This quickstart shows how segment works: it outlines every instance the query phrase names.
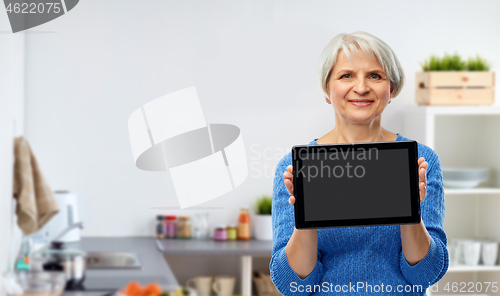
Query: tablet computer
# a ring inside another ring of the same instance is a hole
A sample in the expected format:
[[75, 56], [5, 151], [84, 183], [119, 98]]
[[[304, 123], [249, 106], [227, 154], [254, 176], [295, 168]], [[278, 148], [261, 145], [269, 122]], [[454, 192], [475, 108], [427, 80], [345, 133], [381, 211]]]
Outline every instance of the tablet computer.
[[420, 222], [420, 207], [418, 165], [418, 150], [416, 141], [396, 141], [392, 142], [380, 142], [335, 144], [297, 145], [292, 147], [293, 175], [294, 195], [296, 199], [294, 206], [296, 229], [302, 229], [401, 224], [415, 224]]

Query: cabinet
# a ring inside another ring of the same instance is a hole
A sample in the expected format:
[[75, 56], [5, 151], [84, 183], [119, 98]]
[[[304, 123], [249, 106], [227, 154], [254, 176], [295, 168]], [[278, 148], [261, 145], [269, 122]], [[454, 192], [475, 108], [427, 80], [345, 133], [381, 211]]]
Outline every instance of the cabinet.
[[[241, 284], [239, 294], [246, 296], [250, 296], [257, 293], [252, 293], [252, 272], [253, 258], [258, 257], [271, 258], [273, 244], [272, 241], [261, 241], [257, 240], [241, 241], [215, 241], [212, 239], [198, 240], [192, 239], [188, 240], [176, 239], [165, 239], [156, 241], [159, 250], [166, 256], [187, 256], [191, 257], [204, 256], [217, 256], [218, 260], [223, 260], [229, 256], [234, 256], [239, 257], [239, 264]], [[237, 286], [234, 291], [238, 291]], [[184, 280], [181, 284], [183, 286]]]
[[[500, 242], [500, 107], [492, 106], [411, 106], [404, 111], [404, 130], [402, 135], [415, 140], [430, 147], [439, 155], [442, 167], [466, 167], [470, 166], [485, 167], [490, 168], [490, 176], [488, 181], [473, 189], [453, 189], [445, 188], [445, 218], [444, 227], [449, 242], [455, 238], [474, 238], [479, 239], [488, 238]], [[484, 289], [488, 282], [497, 282], [496, 286], [500, 288], [500, 267], [497, 260], [497, 265], [492, 267], [482, 266], [450, 266], [447, 273], [432, 291], [428, 290], [429, 295], [444, 295], [448, 293], [444, 288], [448, 282], [450, 286], [454, 283], [465, 283], [468, 291], [471, 281], [475, 285], [480, 281]], [[488, 292], [474, 288], [475, 295], [500, 295], [500, 291], [492, 292], [491, 287]], [[453, 293], [449, 290], [449, 294], [457, 294], [461, 291]]]

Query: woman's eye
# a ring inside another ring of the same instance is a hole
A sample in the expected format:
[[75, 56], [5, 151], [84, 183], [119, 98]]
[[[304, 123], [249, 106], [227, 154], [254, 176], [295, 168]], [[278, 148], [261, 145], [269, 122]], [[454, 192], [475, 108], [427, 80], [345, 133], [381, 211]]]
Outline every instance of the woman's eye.
[[372, 74], [371, 77], [372, 78], [378, 79], [382, 77], [381, 76], [377, 74]]
[[[351, 74], [345, 74], [340, 77], [342, 78], [350, 78], [350, 75]], [[349, 77], [345, 77], [348, 76], [349, 76]]]

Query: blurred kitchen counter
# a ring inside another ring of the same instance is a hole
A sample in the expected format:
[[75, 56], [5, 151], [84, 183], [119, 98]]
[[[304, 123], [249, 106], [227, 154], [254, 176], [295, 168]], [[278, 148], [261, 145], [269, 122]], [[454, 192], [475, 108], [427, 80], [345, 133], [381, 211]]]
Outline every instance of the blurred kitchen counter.
[[257, 240], [241, 241], [216, 241], [212, 239], [162, 239], [157, 241], [158, 243], [158, 248], [166, 255], [225, 255], [248, 256], [271, 256], [273, 244], [272, 241], [261, 241]]
[[120, 252], [135, 253], [139, 258], [141, 265], [141, 269], [118, 269], [86, 270], [84, 285], [86, 291], [64, 291], [63, 296], [94, 295], [103, 295], [107, 291], [113, 291], [124, 287], [129, 281], [136, 281], [144, 285], [152, 282], [156, 282], [162, 286], [162, 288], [174, 291], [179, 286], [178, 282], [159, 249], [155, 238], [149, 237], [82, 237], [81, 241], [73, 243], [67, 243], [67, 248], [75, 248], [83, 250], [87, 252]]
[[157, 245], [164, 255], [169, 256], [175, 255], [180, 256], [193, 256], [197, 255], [202, 256], [240, 256], [240, 275], [241, 281], [240, 294], [247, 296], [252, 295], [252, 257], [271, 257], [273, 244], [272, 241], [248, 240], [250, 241], [216, 241], [212, 239], [162, 239], [157, 241]]

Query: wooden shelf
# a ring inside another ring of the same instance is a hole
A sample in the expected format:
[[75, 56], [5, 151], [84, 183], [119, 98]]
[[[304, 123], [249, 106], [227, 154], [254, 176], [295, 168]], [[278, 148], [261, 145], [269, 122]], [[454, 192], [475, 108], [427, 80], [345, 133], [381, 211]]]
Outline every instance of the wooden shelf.
[[499, 194], [500, 196], [500, 188], [488, 187], [479, 187], [477, 188], [464, 189], [444, 188], [444, 190], [445, 196], [450, 195], [492, 195]]
[[500, 272], [500, 267], [499, 265], [491, 266], [478, 265], [478, 266], [454, 265], [456, 266], [449, 266], [448, 271], [449, 272], [468, 272], [495, 271]]

